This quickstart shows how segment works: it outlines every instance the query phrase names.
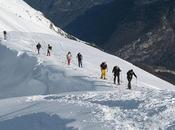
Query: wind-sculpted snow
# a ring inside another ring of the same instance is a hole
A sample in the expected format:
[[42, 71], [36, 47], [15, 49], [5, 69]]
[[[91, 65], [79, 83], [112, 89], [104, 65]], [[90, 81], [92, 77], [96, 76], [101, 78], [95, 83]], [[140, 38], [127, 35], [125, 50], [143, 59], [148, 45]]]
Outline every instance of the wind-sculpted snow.
[[62, 67], [60, 68], [54, 65], [46, 65], [38, 63], [37, 58], [32, 56], [28, 56], [26, 52], [17, 52], [9, 49], [2, 45], [0, 45], [0, 74], [1, 72], [0, 79], [0, 98], [4, 98], [22, 96], [32, 95], [43, 94], [49, 94], [66, 92], [77, 91], [90, 91], [96, 90], [96, 88], [95, 81], [90, 81], [90, 79], [85, 79], [89, 77], [83, 76], [73, 75], [71, 71], [68, 67], [66, 71]]
[[34, 57], [30, 57], [25, 53], [21, 53], [21, 54], [15, 51], [13, 51], [9, 49], [4, 46], [0, 45], [0, 74], [1, 72], [0, 79], [0, 92], [1, 90], [0, 98], [12, 97], [17, 96], [22, 96], [26, 95], [37, 94], [39, 90], [43, 87], [45, 87], [45, 85], [40, 82], [36, 80], [32, 77], [32, 73], [34, 73], [35, 66], [37, 63], [37, 59]]

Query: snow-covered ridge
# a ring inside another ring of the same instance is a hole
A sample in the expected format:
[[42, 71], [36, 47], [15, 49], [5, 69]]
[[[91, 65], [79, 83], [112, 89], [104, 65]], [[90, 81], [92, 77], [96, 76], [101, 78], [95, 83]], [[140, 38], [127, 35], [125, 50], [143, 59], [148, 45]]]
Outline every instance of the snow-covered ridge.
[[61, 35], [65, 37], [73, 38], [77, 40], [77, 39], [70, 35], [66, 33], [58, 27], [55, 26], [50, 20], [46, 19], [40, 11], [37, 11], [32, 8], [22, 0], [0, 0], [0, 14], [1, 18], [0, 23], [0, 32], [5, 31], [3, 30], [10, 31], [15, 31], [30, 32], [34, 32], [50, 34], [55, 35]]

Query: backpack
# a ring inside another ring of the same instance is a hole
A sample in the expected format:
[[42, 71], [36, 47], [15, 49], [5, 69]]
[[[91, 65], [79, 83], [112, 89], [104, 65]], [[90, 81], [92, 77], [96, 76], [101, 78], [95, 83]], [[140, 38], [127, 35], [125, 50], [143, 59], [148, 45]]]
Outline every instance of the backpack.
[[40, 46], [39, 42], [36, 46], [38, 49], [41, 48], [41, 44]]
[[107, 64], [103, 62], [101, 65], [101, 69], [107, 69]]
[[117, 66], [114, 67], [112, 73], [113, 71], [114, 75], [118, 75], [120, 72], [121, 71], [119, 67]]
[[82, 56], [79, 52], [77, 56], [79, 60], [82, 60]]
[[49, 46], [48, 49], [51, 50], [52, 50], [52, 46]]
[[2, 32], [6, 35], [8, 33], [5, 31]]
[[127, 77], [130, 79], [132, 79], [133, 71], [131, 71], [131, 70], [127, 72]]

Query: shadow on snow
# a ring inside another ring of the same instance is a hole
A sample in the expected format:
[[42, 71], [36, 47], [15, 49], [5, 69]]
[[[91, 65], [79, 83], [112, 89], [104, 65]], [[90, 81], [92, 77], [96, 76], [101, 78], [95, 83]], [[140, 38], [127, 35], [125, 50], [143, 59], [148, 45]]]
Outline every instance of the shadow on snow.
[[67, 124], [72, 122], [76, 120], [70, 119], [65, 119], [58, 117], [60, 116], [54, 115], [49, 115], [45, 113], [39, 113], [35, 114], [27, 115], [23, 116], [14, 118], [9, 120], [1, 121], [0, 124], [0, 130], [78, 130], [72, 127], [68, 127]]

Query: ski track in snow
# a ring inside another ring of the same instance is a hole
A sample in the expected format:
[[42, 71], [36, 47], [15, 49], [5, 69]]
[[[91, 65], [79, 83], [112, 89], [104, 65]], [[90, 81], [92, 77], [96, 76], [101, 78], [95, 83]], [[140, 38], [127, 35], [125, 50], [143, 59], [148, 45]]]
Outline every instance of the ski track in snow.
[[[75, 41], [65, 38], [66, 33], [57, 27], [59, 31], [59, 35], [49, 28], [50, 21], [45, 18], [41, 13], [33, 9], [21, 0], [0, 0], [0, 31], [8, 30], [7, 40], [3, 40], [2, 35], [0, 35], [0, 102], [0, 130], [76, 130], [175, 130], [175, 86], [156, 77], [117, 57], [113, 56], [87, 45], [83, 42], [79, 41]], [[112, 67], [117, 64], [122, 69], [121, 78], [122, 84], [117, 86], [113, 84], [113, 80]], [[126, 72], [132, 68], [138, 76], [138, 80], [133, 79], [132, 84], [132, 90], [127, 90]], [[103, 80], [99, 79], [100, 75], [100, 70], [99, 66], [102, 61], [106, 61], [109, 67], [108, 71], [107, 80]], [[76, 55], [80, 51], [83, 55], [83, 68], [78, 68]], [[66, 55], [68, 51], [72, 51], [73, 59], [71, 66], [67, 66]], [[53, 47], [50, 57], [46, 56], [47, 46], [50, 43]], [[42, 46], [40, 55], [38, 55], [35, 46], [39, 41]]]

